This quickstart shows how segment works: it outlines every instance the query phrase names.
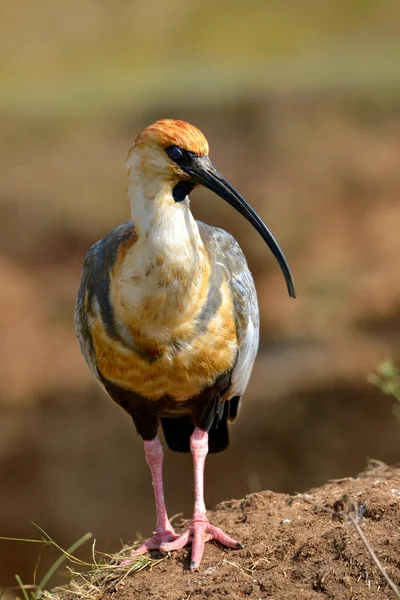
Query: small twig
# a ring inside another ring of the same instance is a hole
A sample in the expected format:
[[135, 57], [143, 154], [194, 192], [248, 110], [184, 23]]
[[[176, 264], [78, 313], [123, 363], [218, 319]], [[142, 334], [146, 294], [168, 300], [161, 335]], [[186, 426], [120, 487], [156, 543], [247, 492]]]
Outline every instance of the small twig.
[[290, 502], [297, 499], [302, 500], [307, 503], [324, 512], [330, 514], [336, 518], [340, 517], [343, 519], [347, 517], [355, 529], [369, 555], [377, 568], [383, 577], [398, 599], [400, 600], [400, 590], [390, 577], [375, 553], [364, 534], [358, 522], [358, 510], [357, 503], [348, 501], [350, 509], [341, 513], [319, 504], [315, 502], [313, 498], [306, 494], [299, 494], [290, 498]]
[[400, 591], [399, 589], [387, 573], [362, 531], [357, 519], [356, 520], [352, 514], [348, 514], [348, 518], [354, 527], [364, 546], [374, 563], [389, 586], [395, 594], [398, 599], [400, 599]]

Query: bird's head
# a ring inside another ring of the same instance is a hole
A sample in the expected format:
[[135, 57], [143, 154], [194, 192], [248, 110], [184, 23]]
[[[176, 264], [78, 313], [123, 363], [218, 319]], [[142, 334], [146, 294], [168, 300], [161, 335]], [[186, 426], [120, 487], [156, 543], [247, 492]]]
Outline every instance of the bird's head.
[[285, 279], [290, 297], [296, 298], [296, 293], [293, 278], [287, 261], [275, 238], [257, 214], [247, 202], [227, 181], [215, 168], [208, 157], [208, 142], [200, 130], [188, 123], [178, 120], [165, 119], [156, 122], [144, 129], [136, 139], [129, 153], [127, 165], [128, 172], [127, 179], [128, 193], [132, 187], [147, 180], [147, 185], [149, 198], [157, 196], [162, 188], [172, 204], [178, 204], [186, 199], [189, 194], [196, 186], [201, 185], [209, 189], [226, 201], [248, 220], [263, 238], [277, 259]]
[[[164, 119], [156, 122], [144, 129], [138, 136], [128, 155], [128, 180], [140, 178], [149, 182], [163, 183], [164, 190], [166, 185], [170, 187], [171, 195], [170, 202], [185, 200], [189, 192], [184, 195], [180, 194], [178, 200], [174, 191], [175, 186], [182, 181], [189, 182], [191, 177], [184, 169], [184, 163], [191, 157], [204, 157], [208, 155], [208, 143], [203, 134], [195, 127], [186, 122], [168, 119]], [[192, 184], [189, 191], [196, 185]], [[153, 192], [157, 191], [156, 185]]]

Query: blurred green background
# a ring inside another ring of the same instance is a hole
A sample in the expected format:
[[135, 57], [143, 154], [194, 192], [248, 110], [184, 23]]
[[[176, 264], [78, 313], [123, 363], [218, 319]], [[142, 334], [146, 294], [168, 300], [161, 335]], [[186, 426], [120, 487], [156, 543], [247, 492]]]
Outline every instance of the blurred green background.
[[[384, 357], [400, 358], [400, 3], [396, 0], [179, 1], [77, 0], [2, 0], [0, 7], [0, 478], [0, 536], [38, 537], [30, 522], [37, 522], [64, 548], [90, 529], [98, 540], [98, 548], [112, 550], [138, 533], [149, 534], [155, 525], [152, 490], [140, 440], [128, 418], [97, 388], [79, 353], [73, 330], [73, 305], [85, 252], [94, 241], [130, 216], [124, 188], [125, 159], [130, 144], [141, 129], [158, 118], [180, 118], [198, 125], [209, 139], [213, 163], [253, 205], [278, 238], [294, 271], [299, 298], [289, 301], [280, 271], [265, 245], [246, 222], [219, 199], [200, 189], [191, 195], [195, 217], [228, 229], [241, 243], [255, 277], [259, 296], [262, 328], [261, 348], [239, 420], [232, 428], [232, 446], [225, 454], [208, 459], [205, 493], [210, 507], [218, 501], [266, 488], [286, 492], [301, 491], [330, 478], [351, 475], [362, 469], [369, 456], [394, 463], [400, 459], [400, 432], [392, 411], [392, 400], [367, 383], [367, 376]], [[166, 493], [169, 512], [190, 514], [192, 498], [191, 458], [166, 452]], [[15, 572], [30, 582], [39, 552], [36, 546], [0, 541], [0, 585], [13, 585]], [[40, 561], [39, 572], [46, 569], [47, 554]]]

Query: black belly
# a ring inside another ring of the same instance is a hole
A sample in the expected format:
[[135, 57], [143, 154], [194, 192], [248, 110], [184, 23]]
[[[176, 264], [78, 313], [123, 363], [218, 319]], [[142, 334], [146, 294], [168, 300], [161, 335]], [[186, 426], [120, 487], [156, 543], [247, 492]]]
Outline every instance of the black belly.
[[144, 440], [151, 440], [156, 436], [161, 421], [166, 442], [173, 451], [186, 452], [190, 450], [189, 440], [195, 426], [209, 432], [209, 452], [218, 452], [226, 448], [229, 442], [227, 418], [236, 416], [236, 412], [239, 398], [234, 398], [228, 401], [221, 401], [221, 397], [229, 390], [231, 381], [232, 371], [218, 377], [214, 383], [196, 396], [189, 399], [185, 402], [176, 402], [171, 396], [165, 396], [157, 400], [150, 400], [130, 390], [126, 390], [103, 377], [99, 371], [99, 376], [111, 398], [131, 415], [138, 433]]

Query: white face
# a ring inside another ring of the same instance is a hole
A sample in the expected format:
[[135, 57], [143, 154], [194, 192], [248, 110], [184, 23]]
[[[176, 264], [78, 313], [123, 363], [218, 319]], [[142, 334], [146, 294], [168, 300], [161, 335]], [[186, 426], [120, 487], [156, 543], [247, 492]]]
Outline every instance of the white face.
[[149, 146], [144, 144], [139, 146], [133, 146], [128, 155], [127, 166], [127, 172], [128, 180], [136, 179], [136, 183], [139, 178], [144, 180], [151, 179], [155, 179], [159, 181], [170, 182], [172, 188], [180, 180], [190, 179], [189, 177], [175, 162], [170, 159], [164, 149], [159, 146]]

